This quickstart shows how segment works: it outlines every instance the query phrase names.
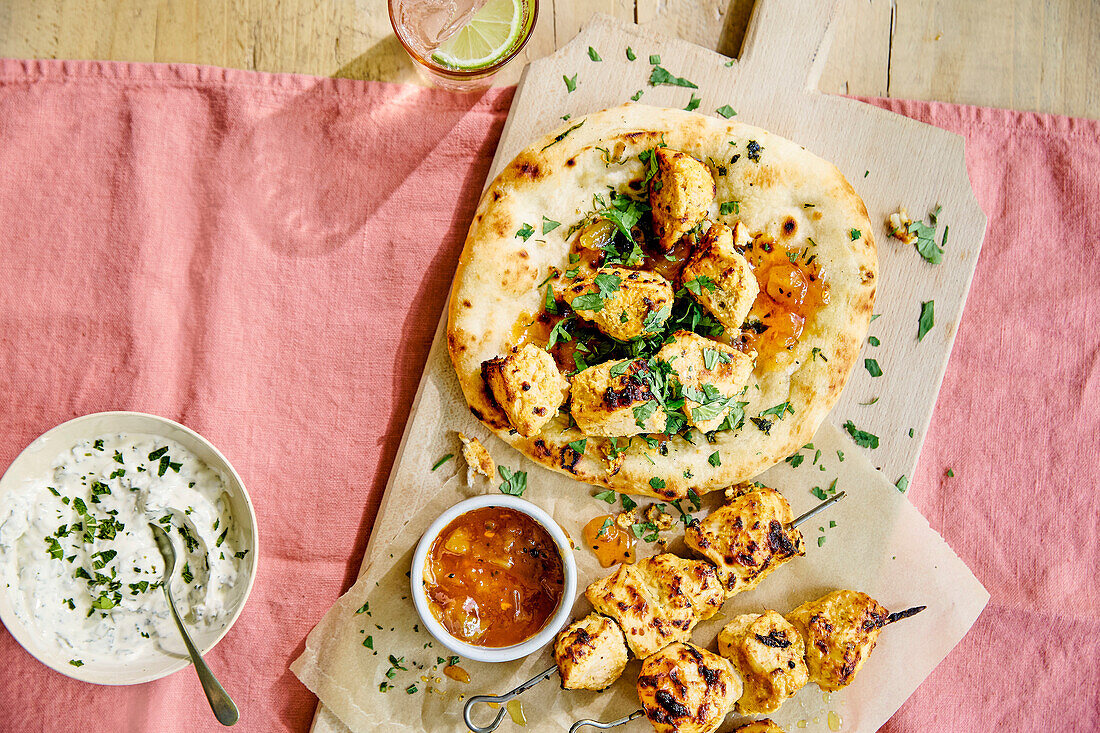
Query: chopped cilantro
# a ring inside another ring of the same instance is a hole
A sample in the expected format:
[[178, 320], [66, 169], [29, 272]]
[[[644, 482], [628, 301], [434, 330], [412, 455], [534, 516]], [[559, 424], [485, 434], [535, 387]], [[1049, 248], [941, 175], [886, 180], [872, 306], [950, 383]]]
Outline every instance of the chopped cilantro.
[[148, 460], [152, 461], [156, 461], [166, 454], [168, 450], [168, 446], [163, 446], [153, 451], [148, 454]]
[[443, 465], [448, 461], [454, 457], [454, 454], [448, 453], [443, 456], [434, 463], [431, 468], [431, 471], [435, 471]]
[[864, 363], [866, 369], [872, 378], [881, 376], [883, 373], [877, 361], [878, 360], [867, 358]]
[[93, 449], [97, 451], [104, 451], [104, 439], [95, 439], [93, 443]]
[[77, 659], [69, 659], [69, 664], [75, 667], [80, 667], [84, 666], [84, 661]]
[[543, 216], [542, 227], [542, 234], [544, 235], [552, 231], [560, 226], [560, 222], [552, 220], [545, 216]]
[[790, 464], [792, 468], [797, 468], [804, 460], [805, 456], [800, 453], [796, 453], [787, 457], [784, 461]]
[[824, 490], [819, 487], [815, 486], [809, 492], [816, 498], [823, 501], [829, 497]]
[[615, 503], [616, 496], [616, 492], [612, 490], [608, 489], [595, 494], [593, 498], [611, 504]]
[[720, 215], [739, 214], [739, 201], [727, 201], [720, 204]]
[[921, 312], [919, 317], [918, 332], [918, 341], [921, 341], [934, 325], [934, 301], [921, 302]]
[[823, 535], [817, 538], [817, 544], [820, 548], [825, 542], [827, 538]]
[[587, 438], [583, 438], [578, 440], [569, 442], [568, 446], [575, 454], [584, 454], [587, 443]]
[[693, 92], [689, 101], [687, 105], [684, 109], [687, 111], [693, 111], [699, 107], [701, 102], [701, 98], [696, 97]]
[[[648, 82], [651, 86], [664, 85], [677, 86], [696, 89], [699, 87], [692, 82], [684, 78], [675, 76], [659, 65], [655, 65], [652, 70]], [[651, 57], [651, 64], [653, 59], [657, 57]]]
[[181, 576], [185, 583], [189, 584], [193, 581], [194, 577], [189, 565], [190, 564], [186, 562], [181, 573]]
[[953, 470], [949, 468], [946, 472], [947, 477], [954, 477], [955, 474], [954, 474]]
[[121, 452], [116, 450], [113, 457], [114, 461], [120, 464], [124, 464], [124, 460]]
[[652, 477], [649, 481], [650, 486], [656, 491], [659, 491], [666, 488], [666, 482], [662, 479], [658, 477]]
[[896, 488], [902, 493], [905, 493], [909, 485], [909, 481], [908, 476], [902, 475], [895, 484]]
[[514, 471], [503, 465], [498, 467], [498, 472], [503, 480], [499, 488], [502, 493], [515, 496], [522, 496], [527, 487], [527, 472], [518, 470]]
[[522, 227], [517, 231], [515, 236], [519, 237], [526, 241], [528, 239], [533, 235], [534, 231], [533, 227], [529, 224], [523, 223]]
[[629, 496], [625, 494], [620, 494], [620, 501], [624, 511], [629, 511], [637, 507], [637, 503]]
[[782, 419], [786, 413], [794, 414], [794, 411], [789, 401], [774, 406], [763, 411], [759, 415], [760, 417], [773, 416], [778, 419]]
[[369, 602], [370, 601], [366, 602], [360, 607], [356, 610], [354, 615], [360, 615], [366, 613], [370, 616], [369, 607]]
[[721, 459], [719, 451], [715, 451], [708, 457], [708, 461], [712, 466], [716, 467], [721, 466]]
[[649, 57], [649, 63], [653, 65], [658, 65], [661, 63], [661, 59], [659, 55], [655, 54], [651, 54]]
[[877, 337], [873, 336], [868, 336], [868, 343], [873, 347], [878, 347], [881, 342]]
[[861, 236], [861, 231], [853, 228], [849, 233], [852, 241], [858, 240]]
[[875, 435], [859, 429], [853, 424], [850, 419], [844, 423], [844, 428], [858, 445], [868, 448], [875, 449], [879, 446], [879, 438]]
[[601, 62], [602, 59], [596, 50], [592, 46], [588, 46], [588, 54], [591, 60], [595, 62]]
[[637, 58], [635, 53], [631, 47], [626, 47], [626, 56], [629, 61], [633, 61]]
[[635, 93], [631, 95], [630, 99], [633, 101], [638, 101], [642, 97], [644, 90], [639, 89]]
[[563, 80], [567, 89], [567, 93], [571, 93], [576, 90], [577, 80], [577, 74], [574, 74], [573, 77], [570, 77], [563, 75]]
[[363, 640], [362, 645], [365, 647], [372, 650], [374, 649], [373, 643], [373, 639], [372, 635], [369, 635]]
[[737, 114], [729, 104], [726, 104], [716, 109], [716, 113], [727, 119], [731, 118]]

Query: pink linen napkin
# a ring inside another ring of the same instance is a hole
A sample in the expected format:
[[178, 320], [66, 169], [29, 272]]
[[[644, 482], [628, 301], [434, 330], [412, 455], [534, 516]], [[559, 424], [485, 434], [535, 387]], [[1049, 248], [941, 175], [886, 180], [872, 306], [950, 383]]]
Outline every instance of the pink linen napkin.
[[[39, 433], [73, 416], [106, 409], [136, 409], [178, 419], [215, 441], [240, 471], [257, 507], [263, 550], [253, 596], [239, 622], [208, 659], [243, 709], [239, 730], [306, 731], [316, 702], [287, 669], [311, 627], [354, 579], [468, 224], [511, 99], [510, 89], [472, 97], [410, 87], [172, 65], [0, 61], [0, 418], [6, 429], [0, 468]], [[891, 731], [1084, 730], [1100, 726], [1098, 593], [1088, 575], [1100, 565], [1097, 439], [1100, 435], [1100, 317], [1094, 283], [1100, 281], [1100, 230], [1086, 213], [1100, 206], [1100, 123], [949, 105], [877, 101], [881, 105], [963, 134], [975, 190], [990, 219], [989, 233], [918, 474], [912, 482], [913, 499], [994, 596], [975, 628], [886, 727]], [[90, 687], [39, 666], [6, 633], [0, 633], [0, 731], [212, 730], [215, 725], [191, 671], [133, 688]]]

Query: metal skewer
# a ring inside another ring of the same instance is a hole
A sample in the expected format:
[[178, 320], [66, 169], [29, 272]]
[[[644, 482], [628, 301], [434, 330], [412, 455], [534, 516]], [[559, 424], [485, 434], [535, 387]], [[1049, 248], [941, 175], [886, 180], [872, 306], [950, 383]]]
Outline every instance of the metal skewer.
[[[551, 677], [558, 670], [556, 665], [547, 669], [510, 691], [501, 695], [480, 695], [469, 698], [463, 708], [464, 723], [472, 733], [492, 733], [501, 723], [507, 711], [503, 705], [532, 687]], [[575, 722], [568, 733], [573, 733], [586, 726], [607, 729], [622, 725], [644, 715], [644, 711], [639, 709], [627, 716], [614, 721], [605, 722], [588, 719]], [[472, 721], [472, 708], [479, 703], [496, 703], [502, 706], [492, 721], [487, 726], [479, 726]], [[814, 507], [785, 525], [787, 529], [796, 527], [845, 497], [846, 493], [842, 491]], [[912, 615], [924, 608], [911, 609], [898, 613]], [[907, 616], [900, 615], [887, 623], [891, 623]]]
[[838, 501], [842, 499], [846, 496], [846, 492], [842, 491], [834, 496], [817, 505], [793, 520], [786, 525], [787, 530], [793, 528], [816, 515]]
[[644, 711], [639, 709], [622, 718], [612, 721], [605, 722], [592, 719], [584, 719], [576, 721], [569, 729], [569, 733], [576, 733], [583, 727], [589, 726], [595, 728], [604, 729], [608, 729], [622, 725], [644, 715]]
[[[472, 697], [464, 704], [463, 715], [464, 722], [468, 729], [474, 733], [490, 733], [498, 727], [507, 711], [504, 704], [534, 686], [549, 678], [559, 670], [555, 664], [508, 692], [501, 695], [480, 695]], [[494, 703], [501, 704], [501, 707], [492, 721], [487, 726], [477, 726], [472, 719], [472, 707], [478, 703]]]

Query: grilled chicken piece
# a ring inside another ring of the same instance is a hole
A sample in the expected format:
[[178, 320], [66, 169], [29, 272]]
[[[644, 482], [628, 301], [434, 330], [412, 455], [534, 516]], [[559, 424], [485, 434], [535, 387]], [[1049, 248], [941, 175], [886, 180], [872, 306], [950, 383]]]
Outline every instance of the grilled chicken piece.
[[747, 228], [739, 222], [732, 228], [720, 223], [714, 223], [703, 237], [699, 246], [685, 264], [681, 272], [680, 279], [693, 298], [714, 315], [727, 330], [734, 333], [740, 330], [759, 293], [759, 284], [747, 261], [734, 245], [743, 247], [751, 242]]
[[560, 373], [552, 356], [545, 350], [529, 343], [518, 349], [513, 348], [509, 355], [486, 360], [482, 365], [482, 375], [495, 401], [504, 411], [513, 427], [522, 435], [526, 437], [537, 435], [543, 426], [551, 419], [564, 401], [569, 389], [569, 382]]
[[582, 619], [575, 621], [559, 633], [554, 644], [554, 658], [560, 674], [561, 684], [564, 689], [604, 690], [617, 680], [626, 666], [628, 653], [623, 634], [618, 625], [607, 617], [592, 613]]
[[719, 656], [688, 643], [675, 642], [644, 660], [637, 683], [638, 696], [648, 719], [658, 733], [711, 733], [718, 728], [742, 692], [741, 682], [728, 661]]
[[708, 167], [689, 155], [659, 146], [653, 153], [657, 162], [657, 173], [649, 183], [649, 202], [652, 209], [654, 229], [658, 239], [658, 246], [665, 252], [671, 251], [676, 244], [686, 233], [706, 219], [710, 205], [715, 198], [716, 190], [714, 179]]
[[747, 614], [738, 616], [719, 633], [718, 640], [719, 653], [730, 662], [741, 677], [744, 691], [737, 703], [738, 712], [745, 715], [767, 714], [776, 711], [783, 702], [807, 684], [808, 674], [805, 658], [805, 645], [797, 630], [777, 612], [769, 610], [762, 614]]
[[838, 690], [848, 685], [862, 666], [875, 645], [879, 634], [889, 618], [888, 610], [866, 594], [850, 590], [835, 590], [818, 599], [802, 604], [785, 616], [798, 631], [805, 641], [809, 679], [828, 692]]
[[612, 574], [599, 579], [588, 586], [585, 595], [596, 611], [615, 620], [624, 633], [627, 644], [636, 657], [643, 659], [673, 641], [686, 640], [699, 620], [712, 616], [722, 602], [722, 589], [711, 565], [702, 561], [688, 560], [666, 553], [644, 559], [632, 565], [622, 565]]
[[659, 408], [648, 382], [650, 367], [645, 359], [606, 362], [581, 371], [572, 380], [571, 413], [580, 430], [590, 436], [616, 437], [663, 432], [666, 422], [666, 414]]
[[780, 726], [769, 719], [766, 718], [745, 724], [734, 729], [733, 733], [787, 733]]
[[791, 507], [781, 494], [773, 489], [759, 485], [745, 485], [747, 490], [701, 520], [695, 519], [685, 530], [685, 541], [688, 546], [714, 563], [728, 596], [755, 588], [770, 572], [797, 556], [805, 555], [801, 533], [795, 528], [786, 526], [793, 518]]
[[579, 317], [592, 322], [603, 333], [617, 340], [626, 341], [658, 331], [670, 315], [673, 293], [671, 283], [659, 274], [616, 267], [605, 267], [588, 277], [580, 279], [566, 288], [563, 296]]
[[657, 354], [657, 358], [669, 362], [685, 390], [687, 423], [706, 433], [719, 428], [723, 423], [729, 408], [744, 391], [754, 366], [754, 356], [747, 355], [734, 348], [685, 330], [679, 330], [673, 333], [673, 341], [663, 346]]

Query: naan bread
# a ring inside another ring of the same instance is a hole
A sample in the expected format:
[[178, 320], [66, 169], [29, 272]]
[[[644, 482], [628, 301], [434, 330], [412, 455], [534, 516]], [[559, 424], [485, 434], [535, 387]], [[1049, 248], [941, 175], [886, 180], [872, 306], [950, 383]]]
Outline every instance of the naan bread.
[[[494, 180], [481, 199], [458, 265], [449, 309], [448, 348], [471, 411], [504, 440], [534, 460], [590, 484], [668, 499], [724, 488], [757, 475], [807, 443], [837, 399], [853, 367], [870, 322], [877, 276], [876, 248], [865, 205], [837, 168], [792, 142], [756, 127], [684, 111], [630, 104], [573, 119], [520, 153]], [[535, 435], [526, 438], [513, 430], [504, 411], [493, 400], [482, 377], [482, 362], [508, 353], [526, 339], [522, 327], [536, 318], [544, 304], [546, 278], [571, 267], [568, 257], [578, 224], [593, 210], [594, 193], [607, 195], [609, 188], [643, 199], [645, 167], [637, 155], [662, 143], [709, 165], [717, 188], [708, 220], [733, 227], [739, 221], [752, 236], [812, 260], [821, 280], [827, 283], [827, 302], [808, 311], [798, 342], [759, 359], [743, 397], [745, 421], [739, 428], [711, 433], [712, 444], [698, 430], [656, 441], [634, 437], [626, 451], [609, 461], [609, 438], [588, 437], [572, 426], [565, 407]], [[526, 240], [518, 233], [534, 229]]]

